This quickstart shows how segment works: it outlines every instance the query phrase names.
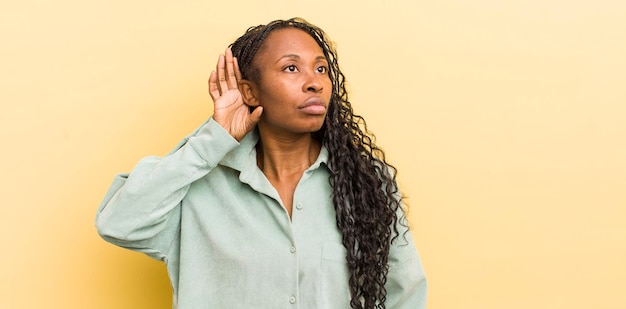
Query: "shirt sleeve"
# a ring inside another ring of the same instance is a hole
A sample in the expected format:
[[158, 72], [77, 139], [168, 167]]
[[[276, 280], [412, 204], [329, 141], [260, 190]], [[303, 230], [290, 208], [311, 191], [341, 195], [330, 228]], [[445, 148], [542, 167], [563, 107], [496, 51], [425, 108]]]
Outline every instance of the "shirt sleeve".
[[411, 231], [405, 226], [398, 224], [399, 235], [391, 244], [389, 256], [389, 272], [387, 276], [386, 291], [387, 289], [386, 303], [386, 307], [392, 309], [423, 309], [426, 307], [427, 289], [427, 284], [425, 275], [422, 264], [412, 238]]
[[180, 220], [180, 205], [190, 186], [193, 182], [206, 175], [233, 149], [240, 144], [214, 120], [212, 118], [177, 146], [176, 150], [164, 157], [146, 157], [139, 161], [130, 174], [117, 175], [96, 214], [96, 228], [103, 239], [116, 245], [145, 253], [156, 259], [163, 259], [179, 228]]

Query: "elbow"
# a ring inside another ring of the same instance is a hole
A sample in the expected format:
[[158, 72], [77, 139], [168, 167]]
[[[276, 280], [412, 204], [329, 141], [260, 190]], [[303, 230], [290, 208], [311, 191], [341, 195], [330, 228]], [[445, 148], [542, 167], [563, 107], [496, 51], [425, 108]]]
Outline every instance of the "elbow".
[[96, 215], [95, 225], [98, 235], [106, 241], [113, 243], [117, 243], [126, 240], [125, 234], [128, 235], [127, 232], [129, 231], [125, 231], [120, 224], [112, 220], [102, 213], [98, 213], [97, 217]]

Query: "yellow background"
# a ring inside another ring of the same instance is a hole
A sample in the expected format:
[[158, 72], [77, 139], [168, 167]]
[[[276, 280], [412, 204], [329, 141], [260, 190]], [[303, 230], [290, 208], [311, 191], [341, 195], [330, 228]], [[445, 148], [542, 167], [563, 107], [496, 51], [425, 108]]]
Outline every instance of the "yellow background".
[[249, 26], [298, 15], [324, 28], [337, 43], [340, 62], [347, 77], [356, 113], [364, 115], [393, 163], [399, 168], [401, 185], [409, 200], [414, 234], [429, 280], [429, 309], [470, 308], [626, 308], [626, 49], [626, 2], [619, 0], [573, 1], [438, 0], [434, 1], [197, 1], [3, 1], [0, 7], [0, 169], [2, 200], [0, 220], [0, 308], [170, 308], [172, 295], [163, 265], [144, 256], [109, 245], [97, 236], [93, 223], [95, 212], [115, 173], [129, 171], [142, 156], [164, 154], [211, 113], [211, 101], [205, 83], [219, 53]]

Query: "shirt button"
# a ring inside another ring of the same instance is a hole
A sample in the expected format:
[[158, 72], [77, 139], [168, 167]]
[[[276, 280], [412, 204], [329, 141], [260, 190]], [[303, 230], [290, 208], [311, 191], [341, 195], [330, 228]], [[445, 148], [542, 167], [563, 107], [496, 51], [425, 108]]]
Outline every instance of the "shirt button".
[[303, 208], [303, 204], [301, 203], [297, 203], [296, 206], [296, 208], [300, 210], [301, 209]]
[[296, 249], [293, 245], [290, 249], [291, 254], [292, 253], [295, 253]]
[[295, 296], [291, 296], [289, 299], [289, 301], [292, 305], [293, 304], [297, 301], [296, 300]]

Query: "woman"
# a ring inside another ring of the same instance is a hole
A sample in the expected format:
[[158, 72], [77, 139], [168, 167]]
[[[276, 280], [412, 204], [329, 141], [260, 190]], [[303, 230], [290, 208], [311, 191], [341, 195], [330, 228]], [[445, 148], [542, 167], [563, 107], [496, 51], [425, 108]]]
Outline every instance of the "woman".
[[393, 167], [386, 163], [382, 150], [375, 146], [362, 118], [353, 114], [335, 52], [323, 31], [301, 19], [277, 21], [251, 28], [220, 56], [216, 69], [209, 77], [209, 92], [214, 102], [214, 115], [164, 158], [150, 157], [142, 159], [129, 175], [118, 175], [98, 211], [96, 222], [99, 234], [106, 240], [120, 246], [145, 253], [166, 263], [173, 289], [174, 308], [425, 308], [426, 283], [420, 261], [407, 226]]

